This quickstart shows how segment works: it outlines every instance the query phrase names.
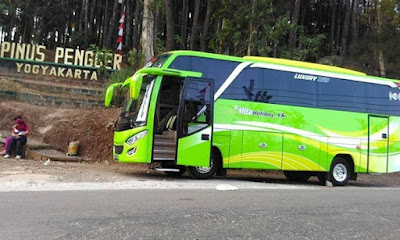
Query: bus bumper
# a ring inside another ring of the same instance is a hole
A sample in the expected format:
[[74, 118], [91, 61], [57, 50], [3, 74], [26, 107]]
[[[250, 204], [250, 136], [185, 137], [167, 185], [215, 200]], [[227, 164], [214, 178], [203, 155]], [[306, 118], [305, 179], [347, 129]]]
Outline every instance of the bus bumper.
[[123, 131], [118, 132], [114, 132], [114, 140], [113, 155], [113, 159], [119, 162], [132, 163], [150, 163], [151, 159], [149, 155], [149, 149], [151, 138], [148, 129], [145, 127], [140, 127], [138, 128], [130, 129]]

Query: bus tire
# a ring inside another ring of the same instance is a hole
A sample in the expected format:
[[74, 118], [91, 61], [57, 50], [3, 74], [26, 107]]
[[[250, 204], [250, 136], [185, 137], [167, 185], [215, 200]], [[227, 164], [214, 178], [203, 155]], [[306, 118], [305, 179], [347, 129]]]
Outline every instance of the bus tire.
[[179, 170], [179, 172], [169, 172], [167, 171], [165, 172], [168, 176], [173, 177], [180, 177], [186, 172], [186, 168], [183, 166], [174, 166], [174, 168], [178, 168]]
[[342, 186], [346, 185], [350, 178], [351, 174], [351, 168], [347, 160], [343, 158], [339, 157], [335, 157], [333, 161], [332, 162], [329, 174], [329, 178], [332, 183], [333, 186]]
[[212, 154], [210, 160], [210, 167], [193, 167], [191, 166], [187, 167], [187, 171], [190, 176], [195, 179], [208, 179], [213, 177], [217, 171], [218, 167], [218, 161], [215, 156], [215, 154]]
[[289, 181], [302, 182], [306, 182], [311, 176], [311, 172], [292, 171], [291, 171], [283, 171], [283, 172], [285, 176]]

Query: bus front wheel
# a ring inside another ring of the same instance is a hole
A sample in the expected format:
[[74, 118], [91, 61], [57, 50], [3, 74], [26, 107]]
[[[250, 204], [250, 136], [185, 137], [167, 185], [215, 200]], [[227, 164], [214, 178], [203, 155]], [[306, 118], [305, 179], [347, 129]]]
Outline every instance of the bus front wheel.
[[210, 161], [210, 167], [191, 167], [193, 166], [187, 167], [187, 171], [189, 175], [193, 178], [198, 179], [206, 179], [210, 178], [214, 176], [216, 172], [218, 167], [218, 163], [215, 158], [215, 154], [212, 154]]
[[345, 159], [340, 157], [336, 157], [333, 161], [331, 165], [331, 170], [330, 168], [329, 176], [330, 180], [334, 186], [344, 186], [349, 181], [351, 174], [351, 169], [349, 164], [347, 160]]
[[311, 173], [309, 172], [291, 171], [285, 171], [283, 172], [286, 178], [291, 181], [301, 182], [305, 182], [311, 177]]

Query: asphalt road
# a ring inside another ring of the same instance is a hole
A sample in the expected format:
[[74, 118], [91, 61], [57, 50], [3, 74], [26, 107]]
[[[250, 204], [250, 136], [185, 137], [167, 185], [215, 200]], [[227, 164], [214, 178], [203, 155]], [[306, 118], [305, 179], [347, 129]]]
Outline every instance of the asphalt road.
[[283, 189], [247, 189], [235, 191], [218, 191], [211, 189], [147, 189], [80, 191], [10, 192], [0, 192], [0, 239], [154, 239], [400, 239], [400, 188], [366, 188], [348, 187], [346, 188]]

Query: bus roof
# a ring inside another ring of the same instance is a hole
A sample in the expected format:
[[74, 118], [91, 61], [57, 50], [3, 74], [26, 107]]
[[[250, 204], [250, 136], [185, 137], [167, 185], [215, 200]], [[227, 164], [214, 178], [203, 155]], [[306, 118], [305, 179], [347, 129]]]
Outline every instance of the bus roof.
[[277, 58], [264, 57], [254, 56], [245, 56], [242, 58], [249, 60], [268, 63], [283, 65], [296, 67], [312, 69], [316, 70], [333, 72], [347, 74], [363, 76], [368, 76], [365, 73], [339, 67], [320, 64], [305, 62], [292, 60]]
[[194, 56], [219, 59], [230, 61], [235, 61], [239, 62], [250, 61], [254, 63], [265, 63], [296, 68], [300, 68], [314, 70], [318, 71], [335, 73], [348, 75], [356, 77], [365, 77], [372, 80], [396, 82], [399, 86], [400, 80], [371, 76], [365, 73], [357, 71], [339, 67], [327, 65], [299, 61], [284, 59], [267, 57], [253, 56], [249, 56], [239, 57], [221, 54], [210, 53], [197, 51], [187, 50], [175, 50], [168, 53], [180, 55]]
[[244, 56], [243, 58], [227, 55], [211, 53], [195, 51], [185, 50], [177, 50], [169, 52], [174, 53], [181, 55], [193, 55], [201, 57], [209, 57], [228, 60], [238, 61], [242, 62], [243, 61], [249, 60], [252, 62], [260, 62], [281, 65], [310, 69], [322, 71], [325, 71], [345, 74], [363, 76], [368, 76], [365, 73], [344, 68], [339, 67], [320, 64], [299, 61], [277, 58], [266, 57], [254, 56]]

